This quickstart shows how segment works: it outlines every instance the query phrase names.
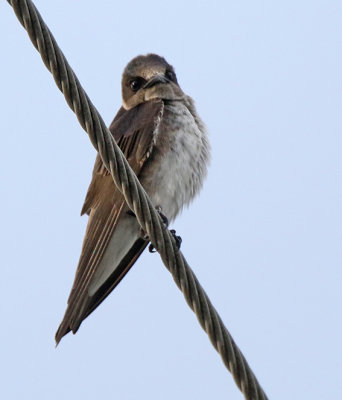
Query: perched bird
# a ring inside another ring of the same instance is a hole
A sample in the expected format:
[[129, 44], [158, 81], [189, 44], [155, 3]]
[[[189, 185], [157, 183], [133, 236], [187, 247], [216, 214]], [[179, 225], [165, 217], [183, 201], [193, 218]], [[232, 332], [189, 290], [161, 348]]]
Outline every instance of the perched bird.
[[[183, 92], [178, 83], [174, 69], [164, 58], [154, 54], [135, 57], [125, 68], [122, 77], [122, 98], [123, 104], [110, 126], [110, 131], [154, 204], [169, 221], [174, 220], [184, 206], [189, 204], [201, 188], [206, 175], [210, 152], [206, 129], [196, 111], [193, 100]], [[89, 216], [87, 227], [80, 258], [65, 314], [55, 336], [56, 344], [70, 331], [76, 333], [82, 322], [114, 289], [136, 261], [149, 242], [144, 236], [134, 215], [129, 209], [122, 195], [115, 186], [111, 176], [97, 154], [91, 181], [81, 213]]]

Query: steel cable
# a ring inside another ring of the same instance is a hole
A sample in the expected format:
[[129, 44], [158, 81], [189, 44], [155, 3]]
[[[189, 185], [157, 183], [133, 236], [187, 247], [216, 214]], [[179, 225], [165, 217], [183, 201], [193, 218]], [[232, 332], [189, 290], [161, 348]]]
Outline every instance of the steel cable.
[[69, 106], [75, 113], [82, 127], [88, 134], [93, 145], [99, 153], [104, 163], [110, 172], [116, 185], [123, 194], [128, 205], [135, 214], [141, 227], [149, 236], [151, 243], [159, 253], [166, 267], [171, 273], [175, 282], [183, 294], [189, 306], [195, 313], [202, 327], [208, 335], [215, 349], [219, 352], [225, 365], [232, 375], [237, 385], [246, 399], [251, 400], [268, 399], [243, 355], [235, 343], [183, 255], [178, 249], [175, 241], [172, 235], [164, 225], [160, 217], [109, 131], [99, 113], [88, 97], [45, 23], [31, 0], [7, 0], [12, 7], [17, 17], [26, 30], [33, 44], [40, 54], [45, 65], [52, 74], [58, 87], [62, 92]]

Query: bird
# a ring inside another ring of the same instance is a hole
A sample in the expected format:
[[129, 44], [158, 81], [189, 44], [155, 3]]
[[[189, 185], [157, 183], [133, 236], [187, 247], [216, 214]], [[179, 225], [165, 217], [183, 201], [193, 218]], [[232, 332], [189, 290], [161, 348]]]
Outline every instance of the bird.
[[[124, 69], [122, 76], [122, 105], [109, 128], [110, 132], [156, 208], [168, 223], [174, 220], [184, 207], [188, 206], [201, 189], [206, 176], [210, 158], [210, 146], [206, 127], [197, 113], [193, 99], [181, 90], [174, 68], [163, 57], [151, 53], [133, 58]], [[128, 272], [149, 243], [148, 237], [144, 234], [134, 214], [127, 205], [122, 194], [116, 187], [111, 176], [97, 154], [90, 184], [81, 213], [88, 215], [88, 222], [77, 269], [64, 316], [55, 336], [56, 346], [68, 332], [76, 333], [84, 319], [88, 317], [113, 290]]]

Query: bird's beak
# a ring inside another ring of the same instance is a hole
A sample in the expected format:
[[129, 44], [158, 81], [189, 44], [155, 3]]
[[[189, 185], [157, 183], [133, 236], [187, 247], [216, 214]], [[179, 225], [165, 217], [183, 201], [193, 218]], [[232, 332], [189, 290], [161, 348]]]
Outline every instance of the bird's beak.
[[145, 89], [150, 88], [159, 83], [161, 83], [165, 84], [170, 82], [169, 79], [168, 79], [163, 75], [158, 74], [149, 80], [143, 87]]

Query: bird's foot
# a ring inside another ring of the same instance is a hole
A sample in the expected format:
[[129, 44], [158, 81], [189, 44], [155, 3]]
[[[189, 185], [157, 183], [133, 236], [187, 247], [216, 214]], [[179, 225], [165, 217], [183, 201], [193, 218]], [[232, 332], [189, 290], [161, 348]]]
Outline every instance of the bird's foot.
[[165, 227], [168, 227], [169, 223], [168, 219], [162, 212], [162, 208], [159, 206], [155, 206], [156, 210], [160, 216], [162, 220], [163, 224], [164, 222]]
[[170, 231], [176, 242], [177, 248], [179, 250], [181, 246], [182, 240], [181, 236], [176, 235], [176, 230], [173, 229], [171, 230]]
[[[165, 227], [167, 228], [169, 224], [169, 221], [167, 217], [162, 213], [162, 208], [159, 206], [155, 206], [156, 210], [160, 216]], [[173, 228], [170, 232], [174, 238], [176, 242], [177, 247], [179, 250], [182, 242], [182, 238], [181, 237], [176, 235], [176, 232]], [[149, 237], [143, 229], [141, 229], [141, 234], [140, 232], [141, 237], [145, 240], [149, 240]], [[153, 245], [151, 243], [149, 246], [149, 252], [151, 253], [155, 253], [156, 251]], [[129, 210], [125, 213], [131, 216], [136, 217], [135, 213], [131, 210]]]
[[[173, 228], [170, 232], [175, 240], [178, 251], [181, 247], [182, 239], [181, 237], [176, 235], [176, 232]], [[153, 245], [154, 244], [150, 244], [148, 249], [150, 253], [155, 253], [156, 251]]]
[[[161, 206], [155, 206], [156, 210], [161, 218], [163, 223], [165, 226], [167, 228], [169, 224], [168, 218], [162, 213], [162, 209]], [[153, 245], [151, 243], [149, 246], [149, 252], [151, 253], [155, 253], [156, 251]]]

